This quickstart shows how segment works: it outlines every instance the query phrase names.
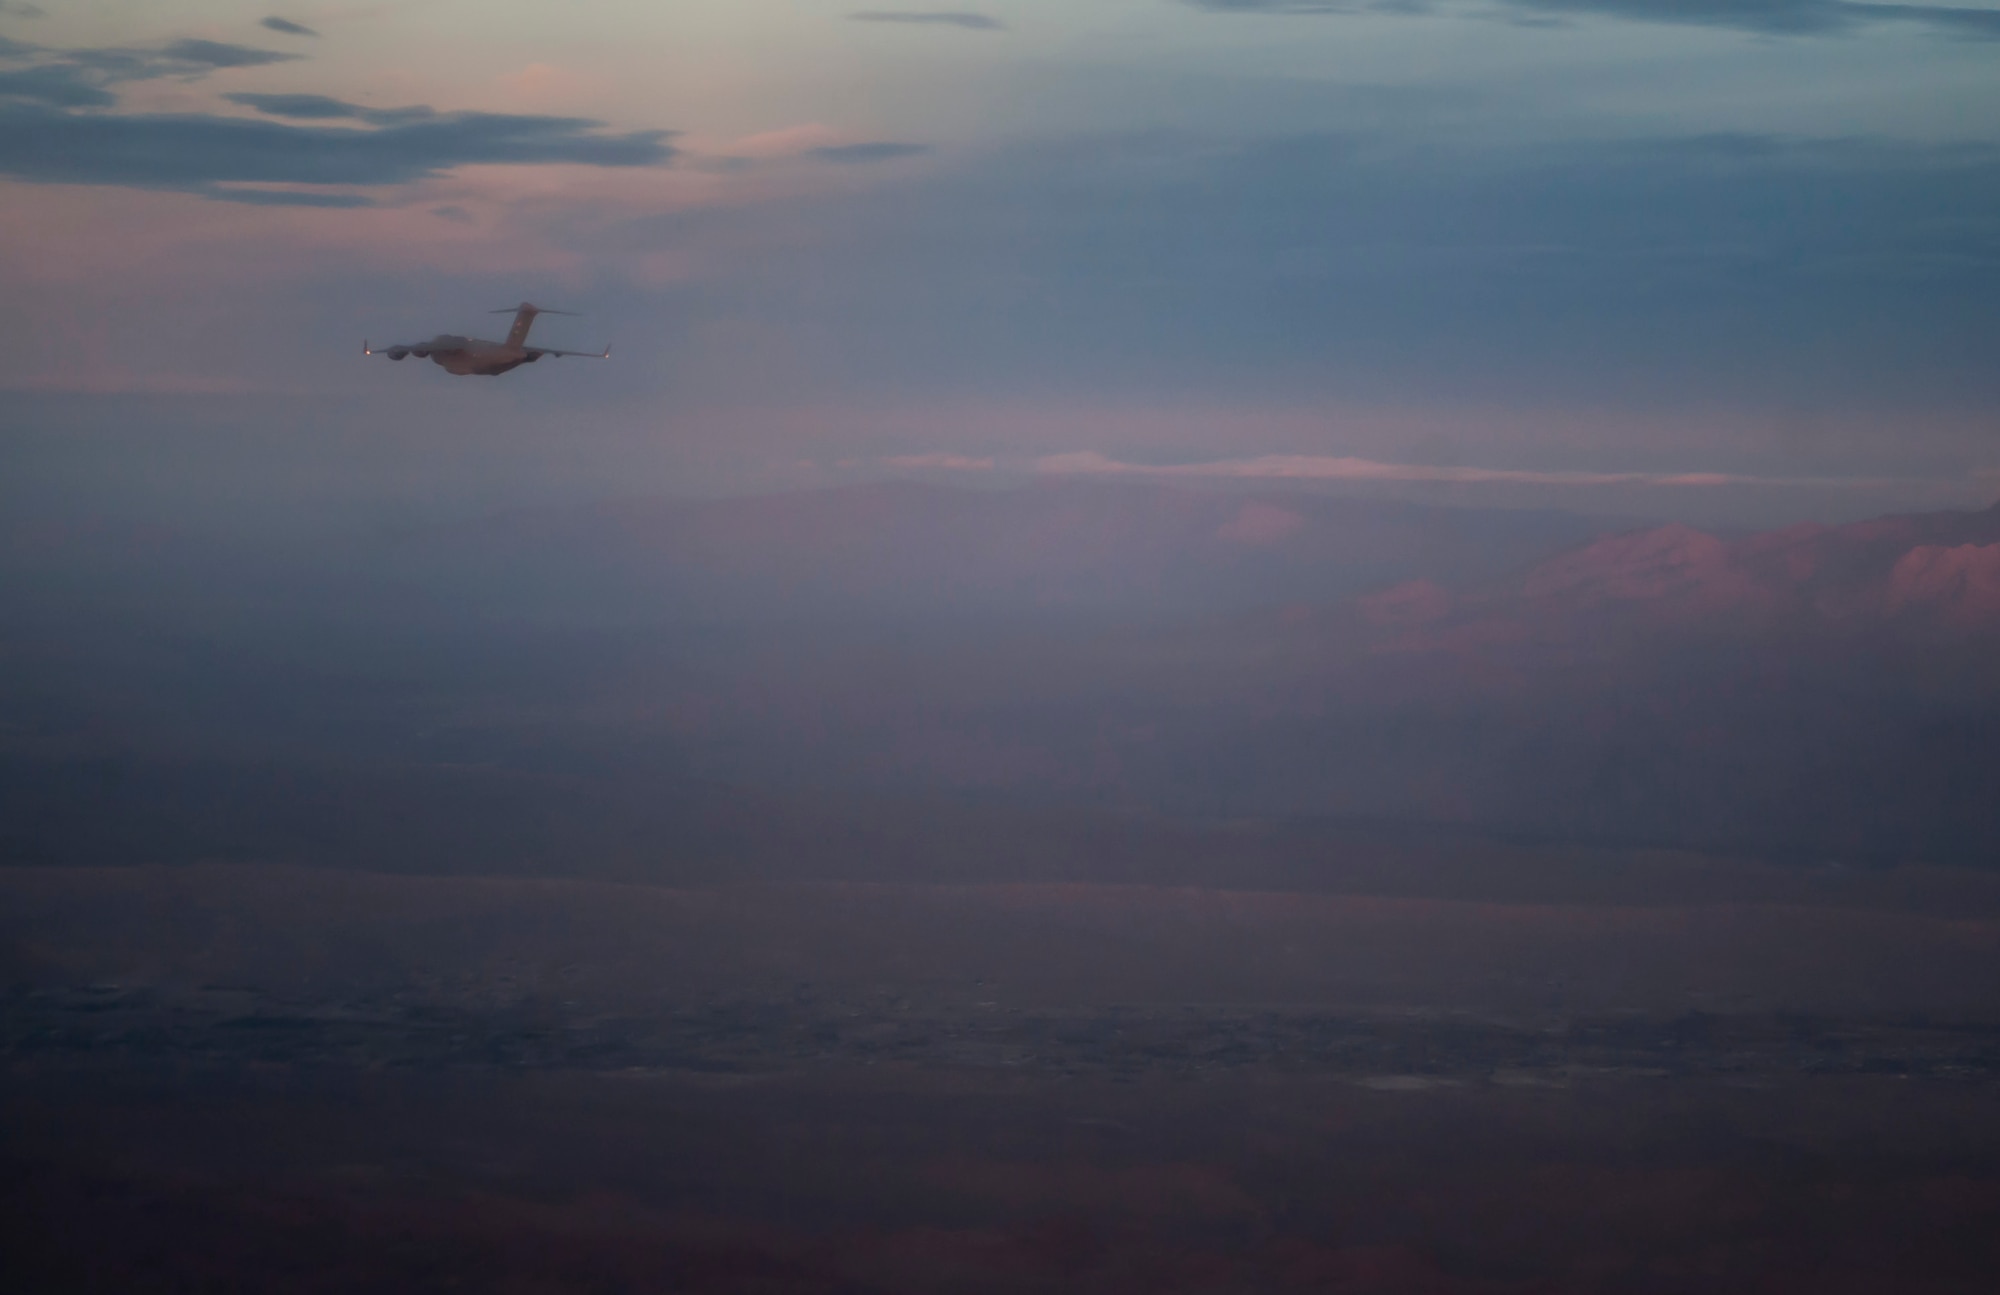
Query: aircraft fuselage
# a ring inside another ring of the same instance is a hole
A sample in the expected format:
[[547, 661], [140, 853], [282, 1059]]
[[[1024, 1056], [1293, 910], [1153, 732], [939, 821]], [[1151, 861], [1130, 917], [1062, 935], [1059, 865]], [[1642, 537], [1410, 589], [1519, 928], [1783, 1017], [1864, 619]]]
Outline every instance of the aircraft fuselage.
[[521, 346], [454, 335], [441, 334], [426, 342], [406, 347], [390, 347], [384, 353], [394, 361], [409, 355], [428, 359], [450, 373], [462, 376], [473, 375], [496, 376], [539, 358], [539, 354]]

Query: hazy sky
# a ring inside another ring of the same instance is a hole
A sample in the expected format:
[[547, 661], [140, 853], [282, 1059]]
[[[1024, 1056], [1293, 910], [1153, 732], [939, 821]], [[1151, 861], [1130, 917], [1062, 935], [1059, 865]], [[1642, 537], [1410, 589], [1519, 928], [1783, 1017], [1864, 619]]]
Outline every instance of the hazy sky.
[[[642, 493], [781, 488], [894, 470], [1134, 470], [1438, 480], [1473, 489], [1538, 481], [1581, 500], [1602, 489], [1759, 494], [1729, 477], [1796, 483], [1779, 511], [1988, 501], [2000, 485], [2000, 8], [1799, 0], [1007, 0], [966, 8], [807, 0], [299, 3], [0, 2], [0, 378], [14, 428], [236, 427], [373, 456], [422, 474], [477, 450], [500, 476]], [[481, 311], [524, 298], [588, 313], [537, 326], [552, 345], [617, 345], [613, 362], [545, 364], [490, 381], [360, 358], [360, 343], [505, 327]]]

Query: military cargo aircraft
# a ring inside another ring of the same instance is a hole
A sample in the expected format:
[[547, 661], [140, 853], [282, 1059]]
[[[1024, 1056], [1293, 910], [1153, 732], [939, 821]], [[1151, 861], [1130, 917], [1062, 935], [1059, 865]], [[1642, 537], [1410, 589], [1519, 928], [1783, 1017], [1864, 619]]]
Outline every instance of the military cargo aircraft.
[[364, 355], [383, 355], [398, 362], [409, 356], [428, 359], [453, 374], [495, 376], [544, 357], [609, 358], [609, 345], [601, 353], [583, 352], [528, 346], [525, 340], [536, 316], [544, 314], [570, 314], [574, 312], [549, 310], [524, 302], [515, 307], [501, 308], [490, 313], [515, 315], [504, 343], [443, 333], [427, 341], [373, 349], [364, 339]]

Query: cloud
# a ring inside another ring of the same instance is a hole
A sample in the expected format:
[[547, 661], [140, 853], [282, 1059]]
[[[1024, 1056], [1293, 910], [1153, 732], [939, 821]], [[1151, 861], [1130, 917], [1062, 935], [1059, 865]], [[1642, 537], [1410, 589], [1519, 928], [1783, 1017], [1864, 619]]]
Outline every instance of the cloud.
[[1044, 456], [1034, 461], [1034, 471], [1047, 475], [1120, 475], [1227, 479], [1466, 484], [1522, 484], [1568, 486], [1644, 485], [1670, 487], [1710, 487], [1736, 485], [1804, 485], [1818, 482], [1716, 473], [1676, 473], [1519, 470], [1384, 462], [1349, 456], [1273, 455], [1185, 464], [1151, 465], [1122, 462], [1093, 451], [1081, 451]]
[[279, 117], [312, 120], [361, 118], [364, 110], [358, 106], [324, 95], [300, 93], [230, 93], [223, 96], [225, 100], [243, 105], [265, 114]]
[[387, 109], [373, 109], [319, 94], [238, 92], [223, 95], [225, 100], [249, 107], [267, 115], [290, 119], [311, 120], [351, 119], [378, 125], [398, 125], [435, 119], [441, 114], [429, 106], [416, 105]]
[[270, 16], [263, 19], [261, 25], [267, 29], [284, 34], [309, 37], [316, 37], [320, 34], [314, 29], [279, 16]]
[[[601, 122], [577, 118], [479, 113], [428, 114], [371, 129], [336, 126], [306, 126], [199, 114], [111, 115], [60, 112], [36, 103], [0, 104], [0, 173], [34, 182], [111, 185], [187, 191], [236, 202], [358, 205], [366, 199], [274, 190], [230, 189], [230, 185], [383, 186], [429, 178], [464, 165], [564, 163], [608, 168], [664, 164], [676, 153], [665, 130], [603, 133]], [[381, 117], [356, 109], [364, 121]]]
[[[1920, 24], [1970, 39], [2000, 39], [2000, 10], [1957, 6], [1875, 3], [1858, 0], [1498, 0], [1505, 9], [1547, 18], [1602, 17], [1649, 23], [1724, 28], [1766, 35], [1817, 36], [1840, 34], [1881, 22]], [[1190, 0], [1200, 8], [1222, 13], [1293, 15], [1344, 15], [1360, 13], [1433, 13], [1447, 10], [1422, 0]], [[1456, 4], [1449, 10], [1469, 17], [1490, 11], [1473, 4]]]
[[[201, 114], [117, 115], [88, 111], [116, 106], [115, 85], [162, 78], [201, 79], [219, 70], [258, 67], [299, 60], [299, 55], [204, 39], [179, 39], [159, 47], [51, 48], [0, 38], [0, 174], [32, 182], [112, 185], [181, 191], [242, 204], [335, 207], [373, 206], [371, 196], [309, 186], [373, 187], [429, 178], [463, 165], [557, 163], [623, 168], [664, 163], [676, 153], [666, 131], [605, 132], [600, 121], [569, 117], [481, 113], [443, 113], [422, 105], [377, 110], [320, 94], [233, 93], [223, 97], [280, 122]], [[273, 18], [265, 26], [304, 35], [305, 28]], [[310, 123], [355, 123], [372, 129]]]
[[996, 466], [996, 460], [990, 457], [981, 458], [949, 453], [934, 452], [921, 454], [892, 456], [884, 458], [881, 462], [887, 467], [900, 470], [966, 471], [992, 471]]
[[809, 153], [815, 149], [838, 144], [841, 138], [840, 133], [821, 123], [806, 123], [764, 132], [738, 139], [727, 145], [726, 152], [735, 159], [767, 159], [791, 157]]
[[235, 68], [259, 66], [301, 59], [300, 55], [260, 49], [216, 41], [190, 38], [176, 41], [166, 46], [162, 53], [165, 59], [193, 66], [215, 68]]
[[97, 84], [80, 69], [70, 66], [52, 64], [0, 71], [0, 100], [25, 100], [60, 108], [106, 107], [115, 103], [115, 95]]
[[923, 154], [930, 150], [927, 145], [883, 141], [816, 147], [806, 151], [806, 156], [837, 163], [867, 163]]
[[37, 4], [24, 2], [26, 0], [0, 0], [0, 16], [16, 17], [33, 19], [45, 16], [46, 11]]
[[849, 14], [849, 20], [861, 22], [940, 26], [949, 26], [967, 30], [994, 31], [1006, 31], [1006, 25], [995, 18], [976, 12], [892, 11], [863, 11]]
[[2000, 39], [2000, 10], [1948, 6], [1865, 3], [1854, 0], [1506, 0], [1510, 5], [1549, 14], [1611, 17], [1651, 23], [1723, 27], [1769, 35], [1822, 35], [1846, 32], [1875, 22], [1902, 22], [1928, 25], [1973, 38]]
[[59, 108], [100, 108], [116, 103], [111, 87], [124, 83], [167, 78], [198, 80], [220, 70], [295, 61], [301, 56], [206, 40], [181, 40], [159, 48], [113, 47], [58, 49], [0, 38], [0, 100], [22, 100]]

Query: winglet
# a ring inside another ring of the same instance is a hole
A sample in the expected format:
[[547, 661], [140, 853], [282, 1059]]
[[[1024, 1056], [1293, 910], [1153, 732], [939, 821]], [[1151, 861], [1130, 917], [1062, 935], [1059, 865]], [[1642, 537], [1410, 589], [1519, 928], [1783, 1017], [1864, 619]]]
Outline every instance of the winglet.
[[372, 356], [373, 352], [367, 340], [364, 337], [363, 351], [364, 357]]

